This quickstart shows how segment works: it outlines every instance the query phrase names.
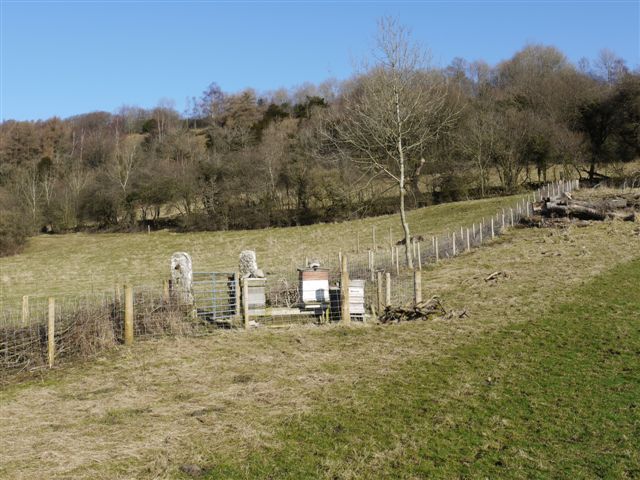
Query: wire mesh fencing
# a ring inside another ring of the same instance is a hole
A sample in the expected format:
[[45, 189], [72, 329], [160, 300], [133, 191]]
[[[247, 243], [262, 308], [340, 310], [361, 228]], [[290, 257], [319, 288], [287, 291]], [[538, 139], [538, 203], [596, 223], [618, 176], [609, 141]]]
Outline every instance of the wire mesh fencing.
[[241, 278], [237, 272], [194, 272], [191, 286], [186, 291], [174, 288], [166, 281], [159, 285], [130, 288], [116, 287], [113, 291], [83, 295], [25, 296], [20, 307], [3, 309], [0, 315], [0, 381], [22, 371], [43, 368], [69, 358], [85, 358], [117, 345], [130, 343], [132, 339], [174, 335], [207, 335], [220, 328], [247, 328], [288, 326], [296, 324], [322, 324], [341, 321], [366, 321], [376, 318], [386, 306], [414, 304], [421, 296], [419, 272], [426, 266], [467, 253], [494, 239], [533, 213], [533, 203], [546, 198], [556, 198], [578, 187], [577, 182], [557, 182], [545, 186], [517, 203], [501, 209], [494, 215], [434, 236], [415, 234], [406, 245], [403, 241], [347, 256], [338, 251], [335, 255], [308, 256], [300, 267], [262, 278]]

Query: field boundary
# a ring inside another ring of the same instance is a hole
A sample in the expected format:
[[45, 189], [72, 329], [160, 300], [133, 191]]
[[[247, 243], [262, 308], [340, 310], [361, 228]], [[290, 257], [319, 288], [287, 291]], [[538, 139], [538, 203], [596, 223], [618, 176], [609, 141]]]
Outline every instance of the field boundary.
[[[409, 269], [401, 250], [404, 246], [393, 243], [390, 234], [388, 247], [376, 248], [376, 230], [372, 229], [373, 249], [349, 255], [339, 252], [331, 258], [306, 260], [319, 263], [328, 270], [331, 284], [340, 285], [338, 295], [334, 296], [320, 309], [296, 310], [300, 304], [299, 289], [296, 283], [298, 272], [292, 271], [287, 278], [267, 278], [265, 288], [266, 308], [259, 314], [249, 308], [245, 286], [235, 288], [239, 309], [223, 323], [199, 320], [197, 305], [164, 282], [162, 286], [117, 286], [114, 291], [81, 295], [24, 296], [21, 309], [3, 309], [0, 325], [0, 382], [6, 382], [20, 373], [52, 367], [67, 359], [88, 357], [108, 348], [121, 344], [129, 345], [136, 339], [168, 335], [207, 335], [219, 328], [237, 328], [274, 327], [305, 323], [321, 324], [333, 321], [346, 323], [354, 319], [364, 321], [379, 314], [386, 307], [422, 303], [421, 271], [439, 262], [464, 254], [492, 241], [533, 213], [533, 203], [544, 198], [557, 198], [579, 187], [578, 181], [562, 181], [547, 184], [516, 203], [503, 207], [491, 217], [427, 239], [415, 234], [409, 246], [416, 260], [415, 269]], [[355, 295], [348, 282], [358, 280], [364, 285], [361, 300], [364, 313], [354, 317], [339, 299]]]

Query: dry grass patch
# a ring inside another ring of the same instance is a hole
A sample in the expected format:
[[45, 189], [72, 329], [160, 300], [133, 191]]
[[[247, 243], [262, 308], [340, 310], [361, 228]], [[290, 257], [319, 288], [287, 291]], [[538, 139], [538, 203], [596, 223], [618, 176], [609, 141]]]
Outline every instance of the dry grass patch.
[[[168, 277], [170, 255], [176, 251], [187, 251], [193, 256], [195, 271], [233, 271], [237, 269], [239, 252], [244, 249], [256, 249], [259, 264], [270, 276], [293, 272], [303, 264], [305, 257], [337, 260], [338, 251], [355, 252], [358, 235], [365, 260], [364, 250], [372, 246], [371, 230], [375, 225], [377, 233], [377, 246], [387, 248], [390, 227], [394, 241], [403, 238], [397, 214], [341, 223], [245, 231], [182, 233], [163, 231], [146, 234], [88, 234], [84, 233], [33, 237], [22, 254], [12, 257], [0, 258], [0, 300], [4, 305], [17, 307], [23, 294], [39, 296], [113, 291], [115, 284], [130, 283], [134, 285], [161, 285], [161, 280]], [[495, 214], [498, 208], [513, 204], [518, 197], [505, 197], [432, 206], [408, 212], [408, 218], [414, 235], [432, 235], [475, 222]]]
[[[448, 321], [415, 322], [393, 326], [301, 327], [278, 331], [221, 332], [206, 338], [172, 338], [140, 343], [89, 363], [44, 375], [42, 381], [6, 389], [0, 393], [0, 478], [176, 478], [182, 464], [206, 465], [213, 457], [243, 459], [257, 449], [278, 444], [271, 431], [313, 409], [317, 403], [342, 405], [363, 400], [349, 397], [350, 387], [365, 383], [373, 387], [394, 376], [402, 366], [415, 359], [443, 359], [461, 345], [469, 344], [507, 324], [527, 321], [548, 310], [561, 297], [569, 298], [573, 287], [639, 254], [640, 238], [633, 231], [633, 225], [615, 222], [565, 230], [514, 230], [496, 244], [440, 264], [423, 275], [423, 295], [439, 294], [450, 308], [466, 308], [470, 318]], [[497, 269], [509, 273], [508, 278], [486, 283], [484, 277]]]

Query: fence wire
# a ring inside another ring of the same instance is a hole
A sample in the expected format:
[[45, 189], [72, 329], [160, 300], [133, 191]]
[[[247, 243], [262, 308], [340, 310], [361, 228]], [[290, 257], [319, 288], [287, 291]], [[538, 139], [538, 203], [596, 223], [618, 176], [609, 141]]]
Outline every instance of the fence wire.
[[[186, 297], [161, 285], [133, 287], [133, 334], [135, 339], [171, 335], [207, 335], [220, 328], [257, 327], [266, 326], [273, 327], [309, 323], [318, 325], [342, 320], [341, 282], [342, 274], [342, 252], [330, 256], [309, 256], [303, 265], [280, 274], [247, 281], [247, 306], [242, 301], [241, 283], [234, 273], [195, 273], [194, 292]], [[86, 358], [123, 342], [126, 304], [124, 289], [117, 288], [113, 291], [80, 295], [58, 295], [52, 300], [46, 296], [25, 296], [21, 308], [5, 308], [0, 314], [0, 382], [19, 372], [46, 367], [51, 361], [49, 327], [52, 314], [54, 318], [53, 344], [56, 362], [72, 358]], [[414, 271], [473, 250], [497, 237], [533, 213], [533, 202], [557, 197], [578, 187], [577, 182], [557, 182], [545, 186], [514, 205], [499, 210], [495, 215], [435, 236], [415, 235], [409, 245], [414, 264], [410, 267], [403, 242], [349, 255], [346, 263], [349, 281], [351, 321], [365, 321], [375, 319], [385, 305], [405, 305], [414, 302]], [[310, 265], [321, 266], [316, 271]]]

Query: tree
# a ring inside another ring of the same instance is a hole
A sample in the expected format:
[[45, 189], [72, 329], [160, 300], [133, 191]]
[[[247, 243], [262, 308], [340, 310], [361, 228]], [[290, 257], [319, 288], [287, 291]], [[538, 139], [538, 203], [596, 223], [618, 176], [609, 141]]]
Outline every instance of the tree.
[[489, 179], [489, 169], [494, 156], [499, 134], [495, 112], [485, 105], [477, 105], [466, 118], [462, 128], [458, 133], [458, 145], [464, 156], [470, 160], [476, 168], [480, 184], [480, 193], [483, 198], [486, 193], [486, 189]]
[[409, 268], [413, 268], [412, 250], [410, 246], [410, 231], [406, 216], [405, 204], [407, 173], [424, 163], [423, 153], [453, 122], [458, 113], [447, 104], [447, 83], [443, 77], [428, 69], [428, 57], [423, 49], [411, 41], [409, 31], [393, 19], [388, 18], [380, 20], [375, 53], [375, 64], [366, 68], [365, 72], [345, 94], [338, 115], [329, 121], [327, 137], [334, 141], [339, 153], [344, 155], [364, 170], [370, 180], [382, 176], [392, 180], [399, 190], [400, 218], [404, 234], [406, 262]]

